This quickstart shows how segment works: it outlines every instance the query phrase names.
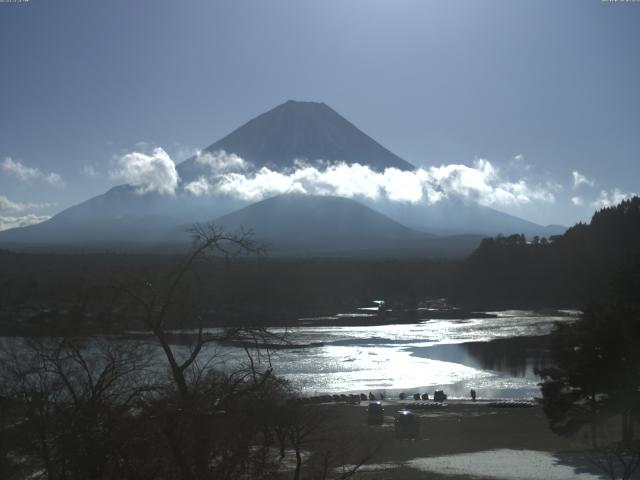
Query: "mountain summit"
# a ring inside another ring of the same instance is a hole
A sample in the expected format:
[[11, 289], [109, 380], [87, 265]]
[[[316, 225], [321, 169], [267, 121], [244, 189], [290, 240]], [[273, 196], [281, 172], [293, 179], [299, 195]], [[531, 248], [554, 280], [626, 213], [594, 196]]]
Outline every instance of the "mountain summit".
[[[349, 164], [359, 163], [379, 171], [392, 167], [404, 170], [414, 170], [414, 166], [399, 157], [378, 143], [324, 103], [295, 101], [290, 100], [256, 117], [223, 138], [206, 148], [204, 152], [214, 152], [222, 150], [228, 153], [233, 153], [250, 162], [257, 168], [264, 166], [277, 170], [293, 167], [293, 160], [299, 159], [313, 164], [317, 160], [332, 162], [344, 161]], [[193, 157], [179, 165], [178, 170], [183, 180], [191, 180], [199, 173], [199, 167]]]

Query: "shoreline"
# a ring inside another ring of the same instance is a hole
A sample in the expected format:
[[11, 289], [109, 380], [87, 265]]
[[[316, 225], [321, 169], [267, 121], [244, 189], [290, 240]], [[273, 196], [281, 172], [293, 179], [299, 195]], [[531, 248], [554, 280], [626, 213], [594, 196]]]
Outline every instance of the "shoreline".
[[[473, 478], [548, 480], [571, 478], [590, 480], [605, 478], [590, 464], [586, 454], [589, 445], [584, 437], [564, 438], [555, 434], [549, 429], [546, 417], [539, 404], [528, 408], [492, 408], [487, 401], [451, 400], [442, 408], [412, 411], [420, 421], [420, 436], [415, 439], [399, 439], [395, 437], [393, 419], [397, 411], [411, 406], [412, 401], [386, 400], [382, 402], [384, 410], [384, 423], [378, 426], [366, 425], [366, 402], [356, 405], [335, 404], [313, 406], [326, 415], [326, 430], [333, 432], [328, 438], [352, 438], [361, 453], [378, 448], [354, 478], [364, 480], [382, 479], [399, 480], [415, 480], [427, 478], [442, 480], [467, 480]], [[312, 456], [327, 446], [326, 433], [311, 452]], [[358, 461], [357, 456], [350, 456], [347, 461], [354, 463]]]

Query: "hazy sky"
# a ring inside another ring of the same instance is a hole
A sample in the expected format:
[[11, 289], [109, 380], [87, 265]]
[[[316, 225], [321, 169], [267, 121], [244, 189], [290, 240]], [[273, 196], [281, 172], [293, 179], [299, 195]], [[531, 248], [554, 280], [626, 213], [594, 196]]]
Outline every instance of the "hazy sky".
[[570, 223], [588, 218], [595, 207], [640, 190], [640, 2], [579, 1], [410, 1], [335, 1], [45, 0], [0, 3], [0, 217], [48, 216], [119, 183], [111, 175], [119, 158], [128, 153], [162, 147], [176, 163], [255, 116], [289, 99], [324, 101], [392, 151], [417, 166], [477, 165], [478, 159], [487, 159], [504, 181], [542, 188], [554, 196], [526, 204], [498, 208], [541, 223]]

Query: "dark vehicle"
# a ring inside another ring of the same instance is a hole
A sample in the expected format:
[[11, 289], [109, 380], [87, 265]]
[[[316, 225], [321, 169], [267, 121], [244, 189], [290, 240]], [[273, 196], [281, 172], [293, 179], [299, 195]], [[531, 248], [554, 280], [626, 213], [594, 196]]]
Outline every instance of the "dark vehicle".
[[439, 402], [443, 402], [447, 400], [447, 395], [441, 390], [437, 390], [434, 392], [433, 399], [434, 401]]
[[380, 401], [375, 401], [369, 403], [367, 410], [367, 423], [370, 425], [382, 425], [384, 418], [384, 409]]
[[399, 410], [395, 417], [395, 430], [396, 438], [416, 438], [419, 436], [420, 426], [418, 418], [409, 410]]

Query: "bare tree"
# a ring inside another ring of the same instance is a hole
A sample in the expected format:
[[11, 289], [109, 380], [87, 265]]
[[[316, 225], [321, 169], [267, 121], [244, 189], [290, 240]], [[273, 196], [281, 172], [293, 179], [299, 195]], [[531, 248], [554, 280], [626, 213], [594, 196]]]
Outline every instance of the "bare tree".
[[257, 331], [241, 327], [228, 328], [219, 333], [205, 333], [202, 319], [198, 313], [195, 314], [198, 331], [189, 353], [184, 359], [179, 360], [170, 343], [168, 332], [170, 316], [175, 305], [178, 291], [188, 274], [192, 272], [195, 264], [208, 256], [218, 254], [227, 258], [243, 254], [262, 254], [262, 248], [253, 241], [251, 233], [228, 234], [213, 223], [197, 224], [190, 229], [193, 239], [193, 249], [187, 257], [170, 275], [167, 287], [162, 291], [158, 291], [149, 280], [144, 279], [135, 286], [127, 285], [121, 282], [115, 287], [133, 300], [134, 304], [142, 310], [144, 324], [153, 333], [167, 360], [173, 380], [183, 401], [187, 402], [190, 395], [189, 384], [186, 373], [198, 358], [204, 347], [209, 343], [242, 339], [248, 332], [254, 339]]
[[620, 442], [614, 442], [602, 447], [594, 449], [590, 452], [590, 461], [613, 480], [617, 480], [618, 474], [622, 480], [629, 480], [640, 465], [640, 442], [636, 441], [626, 443]]
[[212, 255], [227, 258], [245, 254], [260, 255], [263, 250], [253, 241], [250, 233], [228, 234], [213, 224], [197, 224], [190, 230], [193, 236], [193, 247], [191, 253], [170, 275], [165, 288], [159, 290], [147, 279], [134, 286], [121, 283], [116, 287], [126, 295], [141, 312], [144, 325], [151, 331], [168, 364], [171, 378], [177, 395], [175, 403], [164, 411], [164, 422], [162, 431], [183, 480], [197, 480], [207, 478], [237, 478], [247, 473], [252, 457], [250, 450], [260, 430], [260, 422], [245, 414], [254, 408], [255, 398], [267, 394], [275, 382], [270, 369], [259, 369], [249, 349], [245, 348], [248, 361], [246, 367], [239, 367], [230, 372], [215, 371], [209, 368], [211, 360], [204, 352], [206, 346], [213, 343], [219, 344], [233, 341], [259, 347], [268, 340], [273, 341], [275, 337], [262, 327], [240, 325], [206, 332], [201, 315], [197, 312], [178, 311], [178, 315], [193, 314], [191, 324], [197, 324], [197, 332], [186, 353], [178, 353], [172, 344], [169, 330], [179, 304], [177, 297], [186, 277], [192, 273], [197, 263]]
[[16, 417], [16, 427], [22, 442], [13, 446], [33, 461], [33, 455], [39, 458], [39, 462], [29, 461], [33, 465], [41, 465], [43, 475], [50, 480], [72, 478], [112, 478], [122, 473], [116, 453], [128, 436], [126, 432], [131, 410], [152, 387], [144, 380], [150, 377], [144, 373], [148, 367], [144, 349], [139, 345], [133, 347], [125, 342], [111, 342], [106, 340], [70, 338], [31, 339], [4, 351], [3, 366], [4, 383], [11, 389], [10, 395], [20, 406], [23, 417]]
[[287, 412], [288, 421], [287, 436], [294, 450], [296, 459], [296, 467], [294, 473], [294, 480], [299, 480], [302, 467], [302, 449], [313, 434], [317, 433], [319, 428], [327, 421], [322, 411], [312, 406], [306, 406], [295, 402]]

